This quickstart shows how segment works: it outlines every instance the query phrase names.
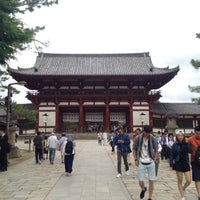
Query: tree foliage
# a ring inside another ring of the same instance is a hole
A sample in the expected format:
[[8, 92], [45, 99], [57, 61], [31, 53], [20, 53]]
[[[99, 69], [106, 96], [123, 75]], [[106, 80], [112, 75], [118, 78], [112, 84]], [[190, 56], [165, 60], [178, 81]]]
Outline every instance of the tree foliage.
[[37, 8], [41, 8], [43, 6], [50, 6], [58, 3], [58, 0], [0, 0], [0, 65], [4, 65], [2, 66], [8, 65], [8, 61], [11, 59], [15, 59], [15, 55], [18, 51], [22, 51], [26, 49], [30, 43], [34, 41], [36, 35], [39, 31], [44, 29], [44, 27], [40, 27], [38, 26], [33, 28], [29, 28], [25, 27], [25, 24], [18, 17], [17, 19], [17, 14], [25, 14], [27, 11], [32, 12]]
[[[198, 58], [197, 60], [193, 59], [191, 61], [192, 66], [196, 69], [198, 69], [196, 70], [200, 69], [200, 61]], [[198, 86], [189, 86], [190, 91], [196, 93], [200, 93], [200, 85]], [[192, 101], [197, 103], [200, 104], [200, 97], [198, 98], [193, 98]], [[200, 38], [200, 33], [197, 33], [196, 36], [199, 40]]]
[[[5, 83], [8, 79], [8, 72], [5, 70], [6, 69], [0, 66], [0, 92], [1, 92], [5, 91], [3, 90], [6, 89]], [[1, 94], [0, 97], [1, 99]]]
[[29, 109], [20, 104], [12, 103], [12, 111], [13, 109], [12, 115], [13, 115], [16, 120], [17, 118], [17, 125], [19, 128], [21, 130], [34, 129], [36, 124], [36, 119], [37, 111], [33, 109]]
[[36, 110], [32, 110], [25, 108], [21, 105], [19, 104], [13, 103], [12, 106], [15, 113], [14, 113], [18, 119], [26, 119], [30, 121], [36, 121], [36, 116], [37, 112]]
[[[24, 50], [28, 48], [30, 43], [37, 41], [35, 37], [38, 32], [44, 29], [44, 27], [40, 27], [38, 26], [29, 28], [25, 26], [24, 22], [19, 18], [19, 14], [24, 15], [28, 12], [32, 12], [36, 9], [46, 6], [50, 6], [56, 4], [58, 4], [58, 0], [0, 0], [0, 93], [0, 104], [5, 106], [5, 99], [2, 95], [3, 91], [7, 90], [6, 81], [9, 79], [7, 69], [8, 64], [10, 60], [14, 59], [17, 53]], [[13, 105], [15, 111], [19, 117], [26, 118], [34, 121], [36, 116], [35, 111], [30, 111], [19, 106]], [[11, 88], [12, 93], [19, 93], [15, 88]]]

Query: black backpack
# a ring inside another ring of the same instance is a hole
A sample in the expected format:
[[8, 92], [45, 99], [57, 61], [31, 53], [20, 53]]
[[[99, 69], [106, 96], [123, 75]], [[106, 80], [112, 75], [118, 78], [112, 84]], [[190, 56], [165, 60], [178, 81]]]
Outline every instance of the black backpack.
[[65, 153], [68, 154], [72, 154], [73, 150], [73, 143], [70, 139], [69, 141], [67, 141], [65, 148]]

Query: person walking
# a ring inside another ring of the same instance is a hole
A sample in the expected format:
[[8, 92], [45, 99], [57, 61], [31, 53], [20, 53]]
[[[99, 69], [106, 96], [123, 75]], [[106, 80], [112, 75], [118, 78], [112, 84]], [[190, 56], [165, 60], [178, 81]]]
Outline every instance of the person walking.
[[138, 127], [135, 131], [135, 135], [134, 133], [132, 140], [134, 143], [135, 138], [141, 133], [141, 129], [139, 128]]
[[102, 138], [103, 140], [102, 136], [102, 132], [100, 130], [97, 134], [98, 142], [99, 145], [102, 145]]
[[9, 144], [8, 143], [8, 135], [4, 132], [6, 127], [2, 126], [0, 128], [0, 172], [7, 171], [7, 164], [8, 166], [7, 157], [7, 152], [8, 154], [7, 148]]
[[[167, 157], [170, 158], [170, 153], [172, 149], [172, 147], [175, 141], [173, 133], [169, 133], [168, 136], [167, 150]], [[184, 135], [184, 132], [183, 133]]]
[[51, 134], [52, 135], [48, 137], [47, 144], [49, 151], [49, 156], [50, 164], [54, 164], [55, 157], [57, 146], [58, 148], [58, 141], [57, 137], [53, 131]]
[[105, 146], [107, 142], [107, 132], [104, 130], [102, 135], [103, 139], [103, 145]]
[[69, 134], [68, 138], [64, 142], [62, 149], [62, 153], [64, 156], [65, 171], [65, 175], [68, 176], [70, 176], [73, 170], [73, 164], [75, 152], [75, 143], [73, 139], [73, 135], [71, 134]]
[[59, 148], [61, 155], [61, 163], [64, 163], [64, 155], [62, 151], [64, 144], [64, 143], [67, 139], [66, 134], [62, 134], [62, 135], [58, 143], [59, 143]]
[[128, 155], [130, 149], [129, 147], [130, 143], [130, 139], [128, 135], [124, 133], [123, 129], [124, 128], [120, 127], [118, 129], [118, 135], [114, 137], [113, 143], [113, 147], [117, 146], [117, 169], [118, 171], [117, 178], [120, 178], [122, 176], [121, 165], [121, 159], [123, 158], [124, 163], [125, 167], [126, 175], [129, 176], [129, 167], [127, 159], [127, 155]]
[[41, 160], [43, 159], [43, 139], [41, 135], [41, 133], [42, 132], [38, 131], [36, 136], [34, 137], [33, 142], [33, 149], [35, 152], [35, 159], [37, 165], [38, 163], [41, 164]]
[[199, 125], [195, 127], [195, 134], [188, 139], [188, 143], [189, 143], [193, 150], [193, 154], [192, 152], [191, 157], [192, 175], [192, 179], [195, 183], [196, 191], [197, 189], [198, 200], [200, 200], [200, 163], [197, 162], [195, 158], [196, 158], [197, 152], [197, 150], [200, 146], [200, 125]]
[[149, 179], [149, 196], [148, 200], [152, 200], [152, 198], [154, 187], [154, 182], [156, 178], [155, 162], [158, 157], [158, 145], [157, 141], [151, 133], [152, 133], [152, 127], [148, 125], [144, 125], [143, 130], [143, 132], [135, 138], [133, 145], [133, 156], [135, 160], [135, 163], [138, 168], [138, 176], [139, 184], [141, 189], [140, 198], [143, 199], [147, 190], [147, 188], [144, 183], [146, 170], [147, 171]]
[[166, 161], [169, 157], [168, 152], [168, 145], [167, 147], [168, 141], [168, 133], [166, 129], [162, 134], [161, 139], [162, 150], [161, 153], [161, 160], [165, 159]]
[[48, 157], [48, 148], [47, 144], [48, 136], [45, 135], [43, 141], [43, 159], [45, 160], [46, 159], [47, 161]]
[[[176, 141], [173, 145], [170, 152], [170, 168], [176, 171], [178, 188], [181, 196], [181, 200], [185, 200], [184, 193], [185, 189], [190, 185], [191, 181], [191, 176], [189, 158], [189, 154], [192, 153], [192, 149], [190, 145], [186, 142], [184, 132], [183, 130], [176, 130]], [[183, 174], [185, 177], [185, 182], [183, 186], [183, 183]]]
[[114, 131], [111, 132], [110, 142], [109, 143], [112, 149], [111, 150], [112, 153], [115, 153], [115, 148], [113, 147], [113, 143], [115, 135]]

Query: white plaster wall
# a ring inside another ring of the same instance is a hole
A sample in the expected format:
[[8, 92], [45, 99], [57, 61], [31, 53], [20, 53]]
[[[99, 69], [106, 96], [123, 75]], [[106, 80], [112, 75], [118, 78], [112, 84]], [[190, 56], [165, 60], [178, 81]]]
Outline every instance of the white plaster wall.
[[144, 121], [143, 124], [146, 125], [144, 124], [149, 124], [149, 111], [137, 111], [133, 111], [133, 125], [135, 126], [139, 125], [140, 127], [142, 123], [141, 119], [142, 121], [141, 115], [139, 115], [143, 112], [145, 115], [143, 117]]
[[47, 111], [49, 112], [45, 111], [40, 111], [39, 114], [39, 126], [44, 126], [45, 125], [43, 120], [43, 116], [46, 112], [48, 114], [47, 123], [46, 125], [49, 126], [55, 126], [56, 124], [56, 112], [54, 111]]

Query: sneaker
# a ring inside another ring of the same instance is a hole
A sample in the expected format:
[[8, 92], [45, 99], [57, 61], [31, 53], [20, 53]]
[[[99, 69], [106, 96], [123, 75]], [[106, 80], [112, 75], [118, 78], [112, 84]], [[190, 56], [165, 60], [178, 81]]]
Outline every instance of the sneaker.
[[129, 171], [126, 171], [126, 175], [129, 176], [130, 175]]
[[182, 197], [181, 200], [185, 200], [185, 197]]
[[71, 176], [73, 174], [69, 173], [68, 172], [68, 176]]
[[143, 199], [145, 195], [145, 193], [147, 190], [146, 186], [144, 189], [145, 190], [142, 190], [140, 194], [140, 198]]
[[119, 173], [116, 177], [116, 178], [120, 178], [122, 175]]
[[67, 172], [65, 172], [65, 176], [69, 176], [69, 173]]

